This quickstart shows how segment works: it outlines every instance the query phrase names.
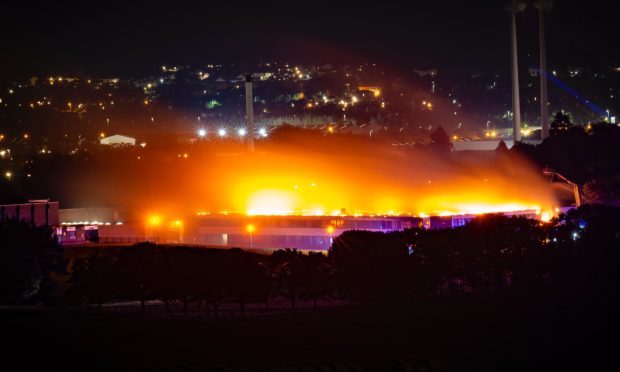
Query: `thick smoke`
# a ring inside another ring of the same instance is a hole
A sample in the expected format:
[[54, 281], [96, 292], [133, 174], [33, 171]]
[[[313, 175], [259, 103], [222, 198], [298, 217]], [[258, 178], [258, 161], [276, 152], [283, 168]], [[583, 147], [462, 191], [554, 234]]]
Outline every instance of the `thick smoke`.
[[239, 142], [196, 143], [179, 150], [179, 146], [155, 146], [122, 150], [111, 150], [95, 156], [88, 164], [88, 171], [64, 172], [60, 178], [65, 197], [60, 203], [76, 207], [115, 206], [133, 210], [155, 210], [169, 214], [191, 214], [201, 211], [213, 213], [224, 211], [233, 213], [274, 214], [288, 213], [307, 214], [436, 214], [496, 211], [555, 207], [556, 203], [549, 183], [544, 180], [541, 172], [514, 154], [451, 152], [440, 154], [421, 149], [412, 150], [365, 138], [288, 128], [278, 131], [270, 138], [257, 142], [255, 153], [247, 153]]

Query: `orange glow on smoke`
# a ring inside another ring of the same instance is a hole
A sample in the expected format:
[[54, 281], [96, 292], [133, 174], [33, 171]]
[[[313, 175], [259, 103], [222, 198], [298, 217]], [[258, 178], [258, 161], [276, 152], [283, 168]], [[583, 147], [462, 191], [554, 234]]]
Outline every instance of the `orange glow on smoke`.
[[[269, 140], [257, 141], [255, 153], [244, 152], [244, 147], [219, 142], [211, 148], [202, 143], [181, 152], [192, 155], [181, 161], [178, 150], [158, 149], [154, 146], [145, 147], [140, 162], [110, 162], [109, 173], [117, 176], [96, 177], [75, 179], [76, 195], [88, 195], [91, 199], [103, 195], [109, 203], [143, 205], [145, 209], [177, 217], [189, 211], [202, 214], [295, 215], [357, 216], [362, 215], [444, 215], [535, 210], [542, 220], [552, 216], [545, 213], [558, 206], [549, 181], [542, 175], [542, 170], [515, 156], [500, 156], [494, 153], [453, 152], [441, 155], [399, 147], [370, 138], [348, 137], [339, 133], [329, 134], [324, 130], [287, 134], [270, 133]], [[163, 214], [149, 223], [150, 212], [142, 216], [148, 226], [165, 224]]]
[[[200, 206], [201, 210], [218, 211], [224, 210], [250, 215], [435, 215], [475, 214], [533, 210], [539, 213], [557, 205], [549, 187], [537, 170], [524, 163], [499, 164], [492, 162], [482, 165], [473, 160], [444, 161], [428, 155], [410, 159], [399, 154], [380, 154], [376, 159], [364, 154], [307, 154], [302, 151], [275, 151], [218, 158], [219, 189], [213, 192], [220, 197]], [[545, 212], [540, 216], [547, 219], [552, 217]]]
[[150, 215], [147, 220], [148, 220], [148, 224], [152, 226], [157, 226], [161, 224], [162, 219], [160, 215]]

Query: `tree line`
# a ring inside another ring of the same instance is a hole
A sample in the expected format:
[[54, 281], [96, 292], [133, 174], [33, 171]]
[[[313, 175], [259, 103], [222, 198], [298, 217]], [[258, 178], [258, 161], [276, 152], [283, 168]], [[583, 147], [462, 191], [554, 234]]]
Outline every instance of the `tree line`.
[[[111, 301], [140, 301], [142, 311], [148, 311], [147, 301], [160, 300], [170, 312], [171, 303], [181, 303], [186, 313], [190, 303], [199, 303], [207, 314], [217, 314], [222, 303], [236, 304], [241, 315], [251, 303], [268, 305], [270, 299], [276, 296], [287, 298], [293, 310], [299, 301], [316, 301], [335, 298], [356, 303], [402, 303], [432, 298], [497, 293], [504, 291], [551, 289], [569, 294], [599, 292], [609, 294], [617, 293], [620, 274], [620, 208], [586, 205], [561, 216], [547, 224], [521, 217], [508, 217], [501, 215], [482, 215], [463, 227], [441, 230], [412, 229], [387, 233], [363, 231], [348, 231], [335, 238], [328, 254], [316, 252], [307, 254], [291, 249], [278, 250], [269, 255], [256, 254], [237, 249], [210, 249], [191, 247], [168, 247], [145, 243], [113, 250], [97, 248], [89, 255], [74, 258], [62, 274], [54, 243], [43, 239], [45, 231], [38, 231], [39, 240], [32, 240], [25, 232], [35, 229], [18, 224], [0, 226], [1, 242], [5, 244], [8, 230], [17, 231], [20, 246], [3, 245], [1, 298], [4, 303], [49, 299], [60, 295], [66, 303], [90, 303], [99, 305]], [[66, 278], [65, 291], [50, 290], [54, 272]]]
[[74, 259], [69, 268], [71, 286], [68, 293], [72, 298], [98, 304], [113, 300], [133, 300], [140, 301], [142, 311], [146, 311], [146, 301], [161, 300], [169, 313], [171, 302], [183, 303], [183, 311], [187, 314], [189, 301], [197, 302], [203, 305], [206, 313], [217, 315], [220, 305], [224, 303], [238, 304], [240, 314], [244, 315], [247, 303], [267, 304], [270, 297], [277, 295], [287, 298], [294, 310], [298, 300], [313, 300], [316, 307], [316, 300], [330, 295], [328, 288], [329, 268], [327, 255], [317, 252], [304, 253], [288, 249], [276, 251], [269, 256], [246, 252], [240, 249], [213, 249], [159, 246], [151, 243], [138, 243], [131, 247], [117, 250], [115, 254], [95, 253]]
[[518, 143], [509, 151], [525, 156], [542, 168], [548, 166], [582, 187], [584, 201], [588, 203], [620, 206], [620, 164], [616, 159], [620, 158], [620, 129], [617, 125], [606, 123], [593, 123], [582, 127], [572, 125], [568, 116], [559, 112], [555, 116], [551, 126], [552, 130], [551, 136], [544, 140], [542, 144], [536, 146], [523, 143]]

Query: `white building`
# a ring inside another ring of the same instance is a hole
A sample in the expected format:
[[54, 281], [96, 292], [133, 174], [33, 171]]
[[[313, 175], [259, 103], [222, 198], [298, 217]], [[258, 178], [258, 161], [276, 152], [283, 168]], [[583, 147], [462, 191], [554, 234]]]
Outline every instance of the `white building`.
[[100, 139], [100, 144], [102, 145], [115, 146], [134, 146], [136, 142], [135, 138], [127, 137], [129, 136], [119, 135], [113, 135], [108, 137]]

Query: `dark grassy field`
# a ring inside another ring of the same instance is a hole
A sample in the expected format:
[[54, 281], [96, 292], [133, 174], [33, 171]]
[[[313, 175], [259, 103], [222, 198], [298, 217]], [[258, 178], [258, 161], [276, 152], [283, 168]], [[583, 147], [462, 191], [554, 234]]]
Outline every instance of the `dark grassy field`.
[[39, 366], [47, 370], [193, 370], [237, 371], [254, 370], [277, 371], [351, 371], [358, 370], [395, 371], [434, 370], [438, 371], [483, 370], [597, 370], [614, 360], [618, 342], [616, 317], [618, 306], [589, 298], [567, 300], [549, 293], [513, 294], [490, 297], [466, 297], [407, 305], [384, 305], [347, 306], [314, 311], [240, 318], [204, 319], [177, 314], [172, 316], [146, 316], [91, 310], [29, 309], [3, 309], [0, 314], [3, 343], [3, 363], [18, 363], [20, 371]]

